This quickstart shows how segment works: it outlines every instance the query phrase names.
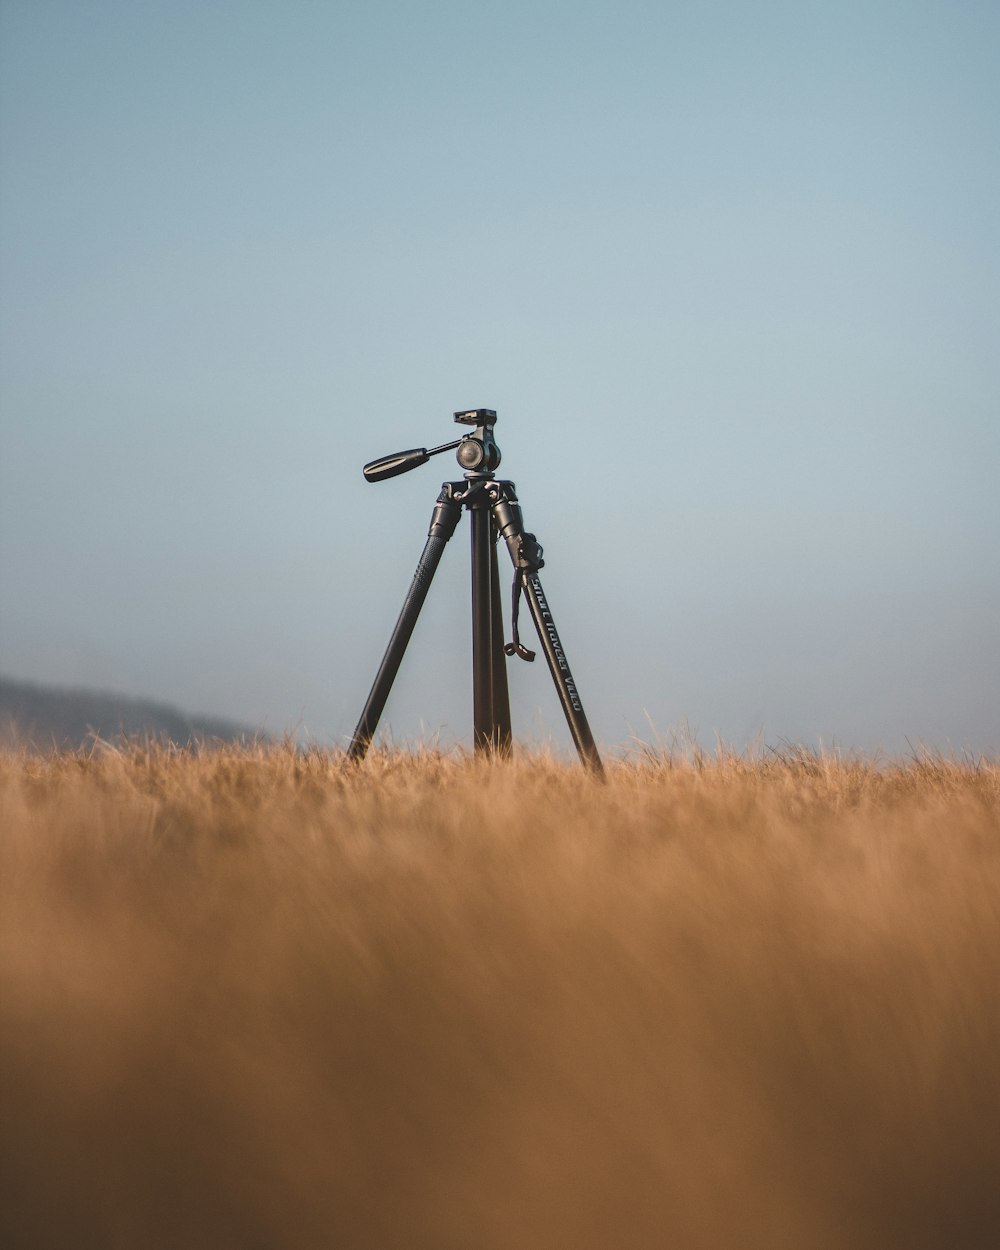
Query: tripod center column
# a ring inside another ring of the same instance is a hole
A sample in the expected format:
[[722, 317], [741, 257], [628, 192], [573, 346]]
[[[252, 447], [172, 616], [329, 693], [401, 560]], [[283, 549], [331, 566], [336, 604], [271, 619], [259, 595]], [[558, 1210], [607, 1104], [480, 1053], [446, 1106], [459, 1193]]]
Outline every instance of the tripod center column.
[[490, 751], [494, 748], [493, 635], [493, 615], [491, 573], [491, 515], [486, 491], [481, 491], [467, 504], [471, 522], [473, 659], [474, 743], [476, 752]]

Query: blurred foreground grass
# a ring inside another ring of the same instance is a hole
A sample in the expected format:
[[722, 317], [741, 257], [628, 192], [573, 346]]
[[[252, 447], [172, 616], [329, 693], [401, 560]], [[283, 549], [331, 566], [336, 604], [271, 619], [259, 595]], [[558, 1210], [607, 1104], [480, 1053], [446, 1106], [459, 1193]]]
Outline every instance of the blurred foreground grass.
[[879, 765], [792, 753], [759, 761], [651, 758], [613, 766], [603, 787], [575, 767], [537, 756], [497, 765], [437, 756], [375, 755], [359, 770], [339, 756], [274, 749], [185, 752], [138, 748], [81, 755], [0, 755], [0, 999], [3, 1065], [0, 1242], [6, 1247], [285, 1248], [607, 1250], [618, 1248], [992, 1247], [1000, 1243], [1000, 767], [929, 760]]

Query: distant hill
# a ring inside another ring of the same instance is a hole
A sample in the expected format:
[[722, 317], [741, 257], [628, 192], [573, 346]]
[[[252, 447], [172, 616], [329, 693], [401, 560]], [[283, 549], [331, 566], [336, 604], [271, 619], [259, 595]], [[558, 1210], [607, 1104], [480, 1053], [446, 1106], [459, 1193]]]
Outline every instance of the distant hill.
[[248, 727], [225, 719], [190, 716], [169, 705], [146, 700], [128, 698], [114, 693], [44, 686], [0, 677], [0, 746], [28, 744], [42, 750], [54, 748], [76, 748], [98, 737], [112, 742], [126, 738], [153, 738], [183, 746], [194, 740], [244, 741], [263, 736]]

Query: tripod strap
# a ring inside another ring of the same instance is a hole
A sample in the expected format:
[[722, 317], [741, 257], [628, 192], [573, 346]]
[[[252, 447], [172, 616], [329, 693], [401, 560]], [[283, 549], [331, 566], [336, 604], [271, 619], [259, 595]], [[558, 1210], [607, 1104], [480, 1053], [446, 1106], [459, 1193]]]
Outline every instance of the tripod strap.
[[534, 535], [525, 533], [521, 538], [512, 586], [512, 642], [504, 646], [504, 653], [509, 656], [517, 655], [529, 663], [535, 659], [535, 653], [521, 644], [518, 631], [518, 620], [520, 599], [523, 588], [523, 573], [528, 572], [537, 572], [544, 564], [541, 547]]
[[530, 662], [535, 659], [535, 653], [522, 645], [519, 639], [518, 626], [518, 615], [520, 598], [522, 587], [521, 570], [517, 569], [514, 575], [512, 591], [512, 631], [513, 641], [504, 646], [504, 653], [509, 656], [517, 655], [524, 660]]

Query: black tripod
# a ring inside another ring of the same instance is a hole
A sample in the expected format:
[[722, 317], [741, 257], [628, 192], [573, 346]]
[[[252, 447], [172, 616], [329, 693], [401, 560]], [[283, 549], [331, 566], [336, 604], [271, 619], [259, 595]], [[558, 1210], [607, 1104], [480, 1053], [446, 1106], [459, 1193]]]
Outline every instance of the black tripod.
[[[458, 440], [432, 449], [419, 448], [384, 457], [363, 466], [366, 479], [372, 483], [395, 476], [425, 463], [431, 455], [457, 448], [456, 457], [466, 472], [463, 481], [444, 482], [434, 510], [425, 547], [347, 754], [353, 759], [362, 760], [374, 734], [434, 574], [464, 508], [470, 512], [472, 532], [472, 582], [474, 741], [476, 752], [510, 754], [513, 740], [504, 654], [533, 660], [535, 655], [520, 643], [517, 628], [519, 598], [523, 592], [581, 761], [596, 773], [603, 775], [602, 763], [538, 576], [543, 564], [542, 549], [532, 534], [526, 533], [513, 482], [494, 479], [502, 456], [492, 434], [497, 418], [494, 410], [478, 409], [453, 414], [456, 422], [476, 428]], [[503, 536], [515, 567], [512, 621], [513, 642], [504, 647], [496, 543]]]

